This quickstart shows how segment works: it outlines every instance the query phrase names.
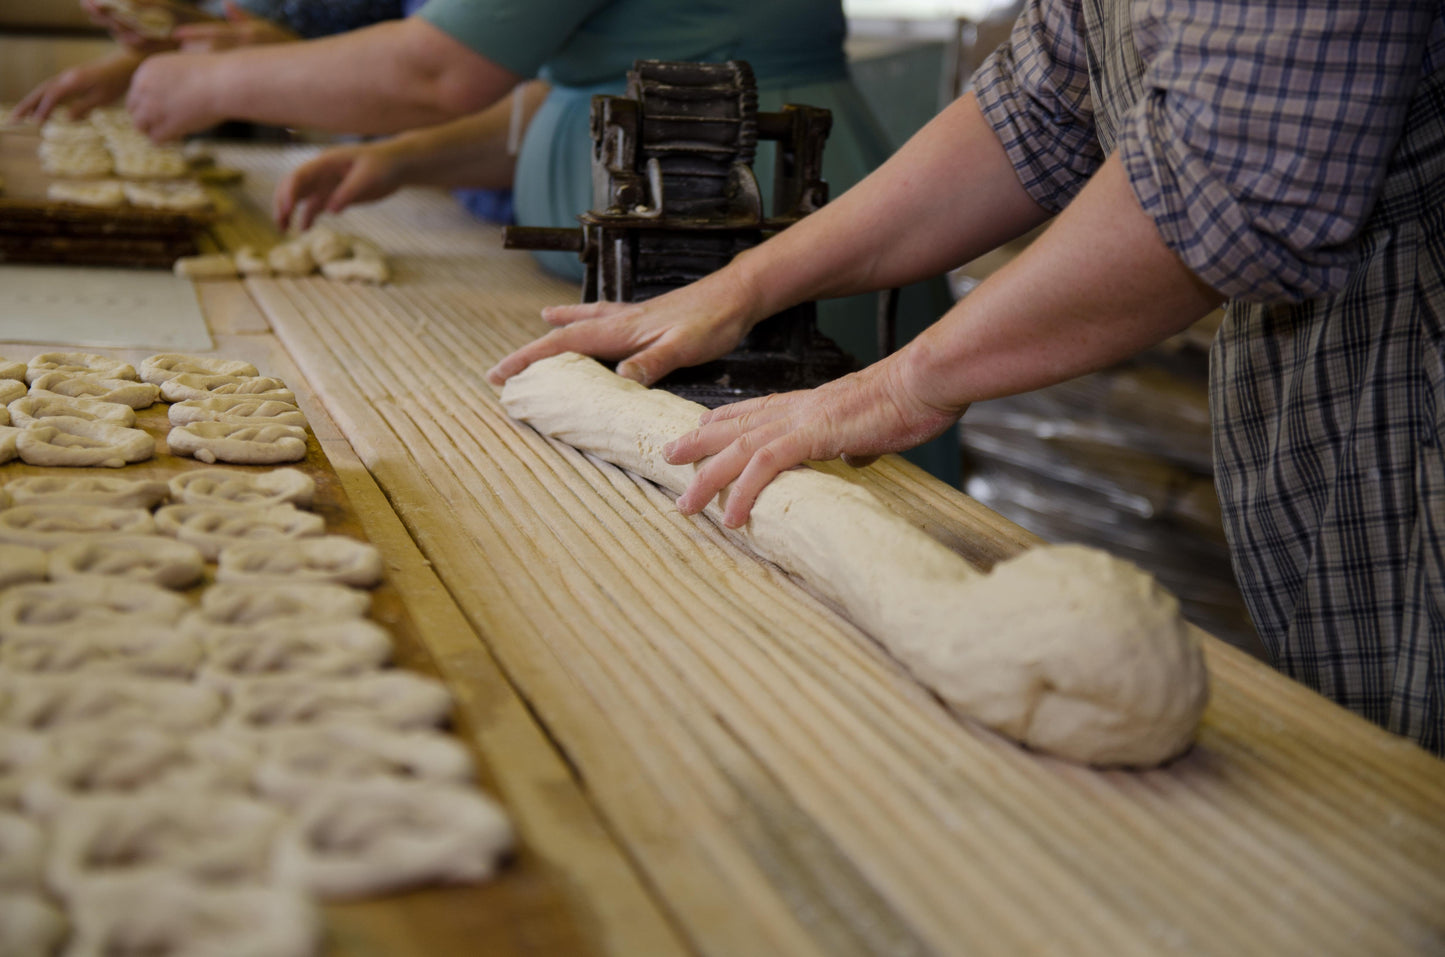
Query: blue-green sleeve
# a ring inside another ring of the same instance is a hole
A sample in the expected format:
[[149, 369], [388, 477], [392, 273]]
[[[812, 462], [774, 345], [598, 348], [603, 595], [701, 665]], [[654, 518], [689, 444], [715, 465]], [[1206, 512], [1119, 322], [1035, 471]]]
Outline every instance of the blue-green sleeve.
[[491, 61], [522, 76], [531, 77], [567, 40], [582, 23], [599, 9], [608, 5], [609, 0], [549, 0], [545, 3], [534, 0], [430, 0], [415, 14]]

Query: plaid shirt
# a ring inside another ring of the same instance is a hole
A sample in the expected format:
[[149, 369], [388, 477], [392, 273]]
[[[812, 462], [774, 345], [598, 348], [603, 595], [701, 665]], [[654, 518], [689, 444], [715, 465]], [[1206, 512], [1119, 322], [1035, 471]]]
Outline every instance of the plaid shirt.
[[1210, 362], [1217, 482], [1238, 579], [1258, 630], [1278, 667], [1362, 715], [1445, 755], [1445, 71], [1445, 25], [1437, 0], [1034, 0], [974, 80], [978, 100], [1034, 200], [1057, 211], [1075, 195], [1106, 156], [1118, 151], [1139, 201], [1166, 241], [1198, 275], [1232, 300]]

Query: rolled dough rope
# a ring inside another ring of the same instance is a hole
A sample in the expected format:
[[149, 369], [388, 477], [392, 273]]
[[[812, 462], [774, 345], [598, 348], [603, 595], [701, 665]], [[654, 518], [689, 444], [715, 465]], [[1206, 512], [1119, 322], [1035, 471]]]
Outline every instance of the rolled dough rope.
[[30, 387], [22, 380], [9, 377], [0, 378], [0, 402], [8, 404], [26, 395]]
[[83, 397], [101, 401], [124, 404], [136, 410], [144, 409], [154, 404], [159, 397], [161, 391], [155, 385], [126, 379], [106, 378], [90, 375], [55, 372], [40, 376], [32, 382], [32, 390], [48, 391], [71, 397]]
[[199, 730], [214, 723], [225, 707], [219, 692], [209, 687], [166, 679], [108, 675], [14, 675], [0, 673], [0, 726], [48, 734], [64, 729], [85, 726], [149, 725], [184, 732]]
[[129, 363], [99, 354], [72, 352], [53, 352], [36, 355], [27, 364], [26, 381], [33, 386], [37, 379], [51, 373], [64, 373], [70, 375], [92, 375], [98, 378], [134, 381], [138, 378], [135, 368]]
[[301, 277], [309, 275], [316, 270], [317, 264], [308, 246], [304, 241], [298, 239], [278, 244], [267, 253], [267, 263], [275, 274], [279, 276]]
[[167, 402], [177, 402], [192, 399], [205, 399], [222, 395], [241, 395], [296, 404], [294, 393], [285, 387], [284, 382], [278, 378], [261, 376], [220, 376], [183, 373], [162, 384], [160, 394]]
[[197, 679], [219, 687], [228, 687], [235, 679], [275, 675], [351, 675], [369, 672], [386, 664], [392, 655], [392, 642], [385, 629], [365, 618], [338, 621], [298, 620], [271, 621], [249, 626], [221, 626], [190, 618], [182, 627], [200, 639], [206, 651], [206, 662]]
[[82, 396], [68, 396], [44, 390], [34, 389], [27, 395], [10, 402], [8, 408], [14, 425], [25, 426], [45, 418], [63, 416], [93, 420], [123, 427], [133, 427], [136, 421], [135, 410], [125, 404], [102, 401]]
[[28, 546], [6, 543], [0, 543], [0, 589], [31, 582], [39, 582], [46, 580], [48, 563], [46, 551]]
[[191, 505], [250, 505], [257, 506], [291, 504], [304, 508], [311, 504], [315, 488], [314, 480], [295, 468], [282, 468], [259, 472], [243, 472], [221, 468], [189, 470], [171, 479], [169, 484], [171, 496], [179, 503]]
[[119, 468], [127, 464], [151, 458], [155, 452], [156, 442], [146, 431], [69, 416], [50, 416], [27, 426], [16, 438], [17, 451], [24, 462], [37, 466], [108, 467]]
[[329, 621], [363, 618], [369, 609], [370, 595], [365, 592], [330, 583], [266, 582], [222, 582], [207, 588], [202, 595], [197, 617], [200, 625], [246, 626], [278, 621], [316, 620]]
[[42, 773], [32, 775], [20, 793], [25, 812], [42, 821], [55, 817], [69, 802], [90, 797], [154, 793], [196, 794], [219, 791], [246, 793], [257, 766], [259, 745], [245, 736], [209, 731], [185, 733], [155, 727], [122, 725], [68, 728], [46, 735], [50, 753]]
[[270, 424], [306, 428], [307, 422], [305, 416], [294, 404], [246, 396], [216, 396], [211, 398], [186, 400], [171, 405], [167, 415], [172, 426], [184, 426], [195, 422], [216, 421], [245, 421], [254, 424]]
[[59, 546], [49, 554], [49, 578], [59, 581], [81, 578], [122, 579], [156, 585], [171, 589], [186, 589], [200, 581], [205, 569], [205, 558], [194, 545], [171, 538], [151, 534], [151, 536], [116, 536], [76, 541]]
[[21, 796], [30, 782], [47, 773], [52, 756], [52, 740], [50, 736], [0, 725], [0, 808], [21, 808]]
[[5, 636], [0, 645], [0, 664], [13, 673], [84, 674], [117, 674], [188, 679], [194, 674], [202, 658], [201, 645], [193, 638], [154, 621], [141, 624], [127, 621], [123, 623], [78, 622], [45, 628], [36, 628]]
[[11, 360], [0, 356], [0, 380], [25, 381], [28, 363], [17, 360]]
[[272, 805], [236, 794], [160, 792], [97, 796], [65, 804], [53, 820], [46, 872], [48, 884], [66, 899], [90, 883], [116, 878], [143, 881], [162, 871], [206, 884], [267, 883], [271, 874], [271, 851], [282, 822], [282, 812]]
[[0, 542], [25, 545], [46, 550], [83, 537], [114, 534], [151, 534], [155, 529], [155, 521], [146, 509], [66, 504], [22, 504], [0, 511]]
[[3, 487], [13, 505], [89, 505], [128, 509], [150, 509], [166, 499], [170, 493], [169, 484], [155, 480], [133, 479], [107, 475], [79, 475], [75, 476], [30, 476], [14, 479]]
[[238, 275], [235, 263], [229, 254], [219, 253], [178, 258], [173, 265], [173, 272], [177, 277], [200, 281], [231, 279]]
[[267, 540], [277, 544], [282, 541], [316, 536], [324, 533], [324, 519], [316, 515], [300, 511], [289, 505], [260, 506], [171, 505], [160, 508], [155, 515], [156, 527], [161, 532], [196, 546], [209, 562], [215, 560], [224, 546], [246, 540]]
[[350, 724], [332, 724], [310, 727], [278, 728], [254, 734], [259, 750], [254, 776], [255, 789], [262, 795], [291, 807], [303, 802], [308, 795], [325, 786], [384, 778], [460, 786], [469, 785], [476, 771], [466, 749], [452, 736], [431, 731], [397, 732]]
[[277, 849], [277, 874], [281, 880], [292, 880], [327, 900], [368, 897], [437, 882], [458, 883], [482, 881], [493, 876], [513, 844], [512, 830], [502, 809], [481, 793], [443, 785], [403, 782], [384, 778], [320, 789], [301, 803], [294, 819], [285, 829]]
[[[1179, 613], [1178, 602], [1148, 575], [1101, 552], [1075, 546], [1038, 547], [981, 575], [949, 550], [844, 480], [805, 468], [782, 473], [760, 496], [740, 537], [759, 553], [820, 591], [954, 710], [1035, 749], [1092, 765], [1153, 766], [1188, 749], [1208, 698], [1208, 685], [1201, 650]], [[536, 363], [508, 382], [501, 399], [508, 412], [544, 433], [679, 492], [691, 481], [697, 467], [669, 465], [661, 452], [663, 444], [695, 428], [702, 407], [660, 390], [650, 390], [615, 375], [594, 361], [569, 353]], [[719, 520], [722, 506], [714, 501], [707, 513]]]
[[45, 838], [42, 831], [37, 824], [17, 814], [0, 810], [0, 895], [22, 892], [39, 892], [42, 888]]
[[262, 422], [258, 423], [250, 419], [222, 419], [214, 421], [195, 422], [172, 428], [167, 435], [167, 445], [172, 453], [190, 456], [208, 464], [218, 461], [241, 464], [273, 464], [303, 460], [306, 454], [306, 430], [300, 427]]
[[373, 545], [344, 536], [326, 536], [296, 542], [282, 551], [264, 543], [248, 543], [227, 547], [220, 553], [217, 580], [223, 582], [269, 581], [331, 582], [358, 588], [372, 588], [380, 583], [384, 570], [381, 554]]
[[210, 887], [198, 885], [169, 874], [148, 877], [145, 882], [107, 882], [86, 887], [72, 896], [72, 929], [65, 957], [113, 957], [117, 955], [171, 955], [175, 957], [309, 957], [316, 953], [321, 936], [321, 919], [308, 895], [298, 888], [277, 886]]
[[272, 270], [265, 256], [260, 253], [252, 246], [243, 246], [235, 251], [234, 258], [238, 270], [243, 276], [252, 277], [266, 277], [272, 275]]
[[0, 895], [0, 953], [12, 957], [48, 957], [55, 953], [66, 933], [67, 924], [60, 910], [38, 894], [17, 892]]
[[268, 676], [234, 681], [229, 687], [231, 705], [225, 719], [227, 727], [259, 729], [287, 726], [347, 722], [400, 730], [420, 730], [440, 726], [446, 721], [451, 705], [450, 695], [440, 683], [406, 671], [385, 671], [364, 675], [331, 677], [311, 675]]
[[138, 372], [141, 380], [159, 385], [183, 373], [245, 377], [255, 377], [260, 374], [254, 364], [247, 361], [176, 353], [152, 355], [141, 362]]
[[0, 638], [6, 639], [62, 627], [76, 628], [96, 624], [114, 627], [136, 624], [152, 627], [175, 625], [192, 607], [183, 596], [154, 585], [118, 580], [95, 579], [73, 580], [15, 585], [0, 594]]

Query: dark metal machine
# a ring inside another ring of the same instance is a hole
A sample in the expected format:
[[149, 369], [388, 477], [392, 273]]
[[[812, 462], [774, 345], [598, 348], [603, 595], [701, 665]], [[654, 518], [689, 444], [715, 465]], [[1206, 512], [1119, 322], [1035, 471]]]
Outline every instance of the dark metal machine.
[[[747, 63], [740, 61], [712, 64], [638, 61], [629, 73], [626, 96], [594, 96], [591, 117], [594, 209], [580, 216], [581, 229], [509, 227], [503, 236], [506, 247], [578, 252], [585, 266], [583, 301], [640, 302], [694, 281], [726, 265], [733, 257], [826, 204], [829, 190], [821, 175], [822, 154], [832, 119], [828, 110], [787, 104], [781, 112], [758, 112], [755, 80]], [[657, 385], [711, 407], [766, 393], [816, 386], [856, 368], [852, 359], [817, 330], [815, 304], [808, 301], [758, 323], [735, 351], [713, 362], [673, 372]], [[759, 140], [777, 141], [772, 210], [765, 215], [762, 194], [752, 168]]]

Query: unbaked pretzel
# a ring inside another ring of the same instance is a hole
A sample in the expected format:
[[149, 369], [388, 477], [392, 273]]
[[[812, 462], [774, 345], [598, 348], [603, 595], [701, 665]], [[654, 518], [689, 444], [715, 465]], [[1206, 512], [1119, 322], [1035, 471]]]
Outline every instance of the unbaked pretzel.
[[308, 795], [326, 786], [385, 778], [464, 786], [472, 780], [475, 770], [468, 752], [453, 736], [430, 731], [400, 732], [353, 724], [333, 723], [319, 726], [278, 728], [254, 734], [258, 749], [253, 781], [258, 793], [292, 807], [303, 802]]
[[295, 468], [280, 468], [261, 472], [241, 471], [223, 468], [209, 468], [188, 471], [170, 479], [170, 495], [179, 503], [194, 505], [259, 506], [291, 504], [304, 508], [310, 505], [315, 491], [315, 481]]
[[48, 675], [6, 675], [0, 675], [0, 725], [45, 733], [73, 726], [115, 724], [151, 725], [183, 731], [200, 729], [213, 723], [221, 714], [225, 702], [213, 688], [173, 680], [124, 676]]
[[92, 675], [115, 674], [189, 679], [202, 661], [202, 648], [195, 638], [158, 622], [97, 623], [81, 621], [47, 628], [32, 628], [6, 635], [0, 643], [0, 664], [13, 673], [84, 674]]
[[257, 376], [253, 377], [208, 375], [193, 373], [181, 373], [161, 385], [161, 395], [169, 402], [208, 398], [219, 395], [243, 395], [288, 402], [295, 405], [295, 394], [285, 387], [284, 382], [278, 378]]
[[257, 424], [273, 424], [305, 428], [307, 424], [305, 416], [294, 404], [244, 395], [232, 395], [188, 400], [172, 404], [167, 413], [171, 426], [183, 426], [196, 422], [230, 420], [242, 420]]
[[214, 375], [256, 377], [260, 373], [252, 363], [242, 360], [174, 353], [165, 353], [151, 356], [142, 361], [139, 367], [139, 375], [142, 380], [159, 385], [181, 374], [192, 373], [203, 375]]
[[74, 541], [60, 546], [50, 553], [48, 570], [50, 578], [58, 581], [76, 578], [117, 578], [148, 583], [172, 589], [185, 589], [197, 583], [204, 573], [205, 558], [195, 546], [179, 540], [157, 535], [143, 536], [114, 536]]
[[31, 385], [32, 389], [52, 392], [71, 397], [85, 397], [101, 401], [123, 404], [137, 410], [148, 408], [156, 402], [160, 393], [159, 388], [153, 384], [130, 380], [89, 375], [52, 372], [35, 379]]
[[0, 510], [0, 542], [26, 545], [47, 550], [80, 538], [116, 534], [150, 534], [157, 528], [150, 512], [142, 508], [124, 508], [96, 505], [58, 504], [23, 504]]
[[47, 576], [48, 555], [42, 550], [28, 546], [9, 543], [0, 543], [0, 589], [23, 583], [44, 581]]
[[71, 580], [56, 582], [34, 583], [14, 586], [0, 593], [0, 639], [60, 627], [78, 627], [84, 624], [123, 626], [129, 624], [163, 626], [178, 623], [191, 607], [184, 597], [156, 585], [114, 580]]
[[349, 721], [402, 730], [418, 730], [442, 725], [450, 709], [451, 697], [440, 683], [406, 671], [387, 671], [355, 676], [321, 677], [312, 675], [263, 677], [235, 681], [230, 685], [231, 705], [225, 719], [228, 726], [258, 729], [271, 727]]
[[198, 625], [245, 626], [292, 621], [335, 621], [365, 617], [370, 604], [370, 596], [365, 592], [330, 583], [265, 581], [261, 582], [229, 582], [212, 585], [202, 594], [200, 607], [195, 617]]
[[156, 441], [142, 430], [69, 416], [52, 416], [39, 421], [25, 428], [16, 438], [17, 450], [21, 459], [29, 464], [41, 466], [117, 467], [151, 458], [155, 454]]
[[261, 506], [171, 505], [160, 508], [155, 514], [156, 527], [159, 531], [195, 545], [208, 560], [214, 560], [224, 546], [247, 540], [266, 540], [274, 542], [317, 536], [324, 532], [324, 519], [314, 514], [301, 511], [289, 505]]
[[272, 621], [250, 626], [216, 626], [194, 618], [183, 623], [183, 627], [201, 641], [208, 656], [198, 678], [224, 688], [236, 679], [270, 675], [344, 675], [368, 672], [387, 663], [392, 655], [392, 642], [385, 629], [366, 619], [335, 621], [302, 620]]
[[277, 847], [276, 868], [280, 879], [292, 880], [329, 900], [373, 896], [433, 882], [473, 882], [491, 878], [513, 844], [512, 830], [501, 808], [480, 793], [446, 785], [379, 779], [321, 788], [302, 802]]
[[359, 588], [371, 588], [380, 583], [384, 570], [380, 552], [368, 543], [340, 535], [331, 535], [298, 541], [281, 550], [262, 543], [246, 543], [228, 546], [220, 552], [217, 580], [221, 582], [273, 581], [312, 582], [331, 582]]
[[10, 505], [88, 505], [148, 510], [166, 499], [170, 491], [165, 482], [96, 474], [65, 476], [25, 476], [11, 480], [3, 488]]
[[32, 390], [29, 394], [10, 403], [8, 407], [13, 425], [24, 426], [40, 420], [56, 416], [68, 416], [105, 422], [109, 424], [126, 427], [134, 426], [136, 419], [135, 410], [128, 405], [116, 402], [107, 402], [82, 396], [70, 396], [44, 390]]
[[306, 457], [306, 430], [300, 427], [262, 422], [258, 424], [246, 419], [236, 420], [222, 419], [215, 421], [202, 421], [172, 428], [167, 436], [167, 445], [172, 453], [191, 456], [208, 464], [219, 461], [243, 464], [272, 464], [298, 461]]
[[52, 352], [37, 355], [28, 361], [25, 375], [26, 381], [33, 386], [36, 380], [50, 373], [93, 375], [103, 379], [136, 380], [137, 370], [129, 363], [99, 354], [74, 352]]

